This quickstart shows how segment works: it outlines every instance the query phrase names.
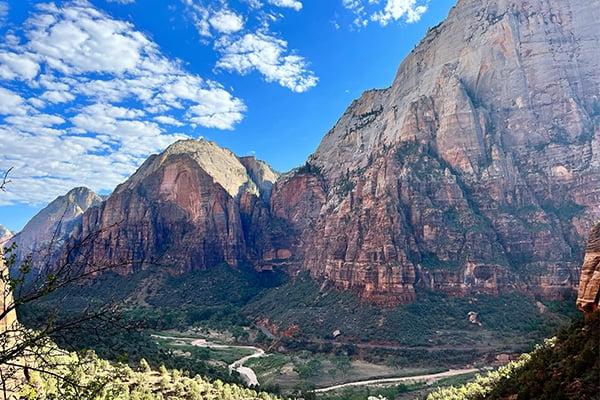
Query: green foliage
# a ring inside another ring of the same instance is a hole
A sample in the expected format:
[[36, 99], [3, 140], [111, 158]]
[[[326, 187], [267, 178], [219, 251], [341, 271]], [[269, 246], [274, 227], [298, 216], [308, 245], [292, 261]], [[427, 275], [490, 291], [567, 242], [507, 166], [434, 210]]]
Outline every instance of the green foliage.
[[424, 266], [432, 270], [437, 269], [452, 270], [456, 270], [460, 268], [461, 264], [457, 260], [453, 259], [447, 260], [443, 260], [439, 259], [435, 253], [424, 252], [421, 257], [421, 261]]
[[224, 400], [276, 400], [281, 398], [275, 395], [250, 389], [237, 385], [224, 383], [220, 380], [211, 381], [198, 375], [191, 377], [178, 370], [169, 370], [162, 365], [158, 371], [150, 370], [147, 363], [142, 363], [141, 368], [135, 371], [123, 364], [110, 363], [97, 357], [95, 353], [89, 351], [83, 354], [67, 353], [55, 347], [51, 352], [45, 351], [52, 360], [53, 369], [41, 372], [32, 368], [28, 373], [29, 379], [21, 385], [19, 398], [28, 399], [93, 400], [139, 400], [144, 399], [201, 400], [205, 399]]
[[426, 400], [475, 400], [484, 399], [497, 400], [509, 398], [522, 399], [569, 399], [578, 400], [595, 399], [600, 391], [600, 312], [596, 312], [585, 322], [580, 320], [560, 332], [557, 337], [547, 340], [532, 352], [524, 355], [518, 360], [496, 370], [476, 377], [473, 381], [463, 385], [439, 389], [428, 396]]
[[301, 379], [307, 379], [314, 376], [321, 374], [322, 370], [322, 365], [320, 360], [312, 358], [308, 362], [301, 364], [296, 364], [294, 369], [298, 374]]
[[[101, 326], [95, 323], [85, 323], [54, 338], [59, 345], [77, 349], [93, 349], [103, 358], [136, 364], [143, 358], [151, 365], [156, 367], [162, 363], [169, 367], [221, 378], [225, 380], [232, 380], [226, 370], [207, 363], [207, 358], [189, 358], [179, 357], [167, 348], [159, 346], [144, 330], [186, 329], [193, 325], [231, 331], [240, 341], [248, 335], [241, 327], [250, 325], [251, 321], [242, 311], [242, 306], [270, 287], [284, 281], [284, 275], [279, 272], [256, 273], [246, 268], [232, 268], [226, 265], [220, 265], [207, 270], [191, 272], [183, 276], [172, 276], [159, 269], [150, 269], [133, 274], [125, 279], [118, 274], [106, 273], [81, 285], [74, 285], [51, 294], [40, 301], [18, 308], [19, 320], [32, 327], [42, 327], [48, 316], [59, 310], [57, 321], [112, 298], [117, 303], [129, 304], [120, 314], [121, 323], [117, 325], [108, 324]], [[140, 307], [140, 298], [145, 305]]]
[[412, 385], [399, 384], [395, 386], [382, 388], [374, 387], [357, 387], [345, 389], [331, 394], [328, 393], [318, 397], [321, 400], [363, 400], [372, 398], [379, 399], [394, 399], [401, 395], [415, 390], [423, 386], [418, 384]]
[[299, 174], [306, 174], [321, 175], [323, 170], [319, 167], [310, 163], [308, 160], [307, 162], [295, 171]]
[[584, 211], [585, 207], [575, 203], [569, 202], [565, 202], [558, 206], [550, 203], [542, 204], [542, 208], [547, 212], [554, 213], [557, 217], [563, 221], [570, 222], [574, 218], [581, 215]]
[[351, 180], [349, 171], [345, 173], [347, 174], [341, 176], [341, 177], [338, 182], [337, 185], [336, 191], [339, 197], [343, 197], [345, 196], [353, 190], [355, 186], [355, 183]]
[[[542, 339], [566, 322], [566, 318], [559, 315], [564, 311], [561, 305], [549, 303], [545, 315], [541, 314], [533, 297], [517, 293], [508, 293], [497, 296], [480, 294], [462, 297], [451, 297], [435, 292], [419, 291], [415, 302], [393, 308], [383, 308], [360, 302], [352, 293], [321, 287], [307, 276], [299, 275], [295, 282], [267, 291], [244, 308], [244, 312], [253, 318], [267, 318], [282, 329], [295, 325], [301, 328], [293, 339], [282, 339], [282, 343], [290, 350], [305, 350], [354, 356], [358, 354], [373, 361], [386, 362], [391, 358], [401, 366], [429, 366], [434, 359], [438, 365], [449, 365], [471, 362], [491, 349], [495, 351], [527, 351], [534, 342]], [[399, 349], [376, 349], [362, 350], [360, 343], [374, 341], [399, 343]], [[483, 326], [474, 325], [467, 320], [469, 311], [476, 311]], [[331, 333], [337, 329], [343, 333], [339, 340], [332, 340]]]

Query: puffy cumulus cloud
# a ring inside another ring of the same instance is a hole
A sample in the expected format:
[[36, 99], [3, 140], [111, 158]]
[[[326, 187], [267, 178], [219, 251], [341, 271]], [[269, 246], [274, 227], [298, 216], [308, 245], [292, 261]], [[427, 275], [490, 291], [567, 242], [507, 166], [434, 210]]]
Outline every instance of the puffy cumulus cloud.
[[21, 54], [14, 52], [0, 50], [0, 79], [10, 80], [13, 79], [30, 80], [36, 77], [40, 68], [38, 63], [34, 60], [35, 56], [30, 53], [21, 53]]
[[260, 72], [268, 82], [275, 82], [296, 92], [303, 92], [315, 86], [318, 80], [316, 76], [308, 69], [304, 58], [293, 54], [288, 54], [286, 41], [261, 32], [249, 33], [233, 40], [228, 37], [222, 38], [217, 44], [217, 49], [222, 55], [217, 64], [217, 68], [238, 72], [242, 74], [246, 74], [254, 70]]
[[26, 114], [27, 110], [24, 104], [23, 98], [18, 94], [6, 88], [0, 87], [0, 115], [22, 115]]
[[[310, 68], [308, 61], [294, 50], [288, 49], [288, 42], [272, 31], [271, 24], [285, 17], [277, 10], [281, 8], [290, 8], [297, 11], [302, 10], [302, 2], [298, 0], [247, 0], [235, 3], [238, 8], [235, 12], [228, 0], [201, 1], [197, 0], [181, 0], [187, 5], [203, 44], [212, 44], [219, 55], [216, 65], [216, 70], [235, 72], [245, 75], [255, 71], [262, 75], [266, 82], [274, 82], [297, 93], [306, 91], [318, 84], [318, 78]], [[205, 123], [220, 123], [221, 115], [211, 116], [203, 115], [193, 120]], [[200, 105], [194, 109], [203, 109]], [[245, 18], [239, 17], [244, 14]]]
[[221, 10], [210, 17], [209, 22], [212, 27], [217, 31], [221, 33], [230, 34], [242, 30], [244, 25], [243, 19], [235, 13], [227, 10]]
[[[179, 61], [166, 57], [155, 43], [129, 23], [115, 19], [83, 0], [76, 0], [60, 6], [53, 3], [38, 5], [32, 15], [0, 45], [0, 171], [14, 166], [11, 186], [1, 200], [5, 203], [41, 203], [50, 200], [77, 185], [85, 185], [97, 190], [111, 190], [135, 170], [149, 154], [160, 151], [178, 139], [187, 138], [188, 134], [174, 131], [192, 132], [197, 127], [231, 129], [243, 119], [246, 108], [243, 102], [217, 83], [186, 71]], [[230, 21], [221, 22], [220, 29], [232, 31], [236, 26]]]
[[353, 23], [358, 26], [366, 26], [370, 22], [376, 22], [383, 26], [395, 21], [402, 21], [408, 23], [414, 23], [419, 21], [421, 17], [427, 10], [427, 0], [342, 0], [342, 5], [354, 14], [354, 19]]

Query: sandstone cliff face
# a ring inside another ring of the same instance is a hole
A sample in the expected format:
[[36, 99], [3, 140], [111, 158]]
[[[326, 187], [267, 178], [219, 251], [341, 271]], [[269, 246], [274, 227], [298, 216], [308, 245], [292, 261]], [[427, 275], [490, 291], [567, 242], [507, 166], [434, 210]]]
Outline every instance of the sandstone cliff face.
[[44, 260], [63, 245], [72, 232], [77, 221], [86, 210], [101, 203], [102, 199], [95, 193], [86, 187], [79, 187], [71, 190], [66, 194], [57, 198], [32, 218], [19, 233], [15, 235], [11, 241], [17, 244], [16, 254], [19, 261], [31, 255], [38, 266], [40, 261]]
[[368, 91], [352, 104], [309, 159], [310, 172], [293, 174], [275, 185], [271, 201], [274, 214], [288, 220], [299, 236], [293, 253], [315, 277], [358, 292], [363, 298], [385, 304], [413, 300], [415, 287], [421, 286], [456, 294], [477, 291], [493, 293], [503, 290], [525, 290], [548, 297], [558, 297], [576, 288], [581, 247], [590, 222], [600, 219], [600, 8], [597, 1], [557, 0], [529, 2], [459, 0], [446, 21], [432, 29], [402, 64], [390, 89]]
[[270, 188], [277, 176], [266, 164], [256, 160], [241, 160], [229, 151], [205, 140], [187, 140], [174, 143], [161, 154], [152, 156], [125, 182], [117, 187], [112, 195], [98, 207], [91, 209], [84, 214], [73, 236], [75, 242], [87, 237], [94, 238], [79, 249], [80, 259], [93, 265], [114, 266], [119, 272], [126, 273], [151, 265], [158, 265], [178, 273], [207, 268], [225, 262], [234, 267], [245, 260], [260, 268], [273, 250], [269, 230], [270, 213], [268, 207]]
[[600, 222], [591, 230], [586, 249], [584, 261], [581, 270], [581, 276], [579, 286], [577, 301], [577, 308], [587, 314], [592, 313], [598, 309], [600, 304]]

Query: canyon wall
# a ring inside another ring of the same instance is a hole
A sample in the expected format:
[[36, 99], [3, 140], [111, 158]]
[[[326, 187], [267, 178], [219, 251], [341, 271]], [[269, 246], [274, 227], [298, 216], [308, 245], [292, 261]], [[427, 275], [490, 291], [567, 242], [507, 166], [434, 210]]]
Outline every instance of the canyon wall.
[[556, 0], [529, 2], [460, 0], [443, 23], [432, 29], [401, 65], [391, 88], [368, 91], [353, 103], [323, 140], [303, 170], [292, 174], [276, 184], [271, 202], [275, 214], [287, 219], [299, 233], [294, 254], [314, 277], [354, 291], [366, 300], [391, 304], [413, 300], [417, 286], [459, 295], [472, 291], [495, 293], [504, 290], [523, 290], [555, 299], [576, 289], [585, 238], [591, 222], [600, 219], [600, 9], [596, 1]]

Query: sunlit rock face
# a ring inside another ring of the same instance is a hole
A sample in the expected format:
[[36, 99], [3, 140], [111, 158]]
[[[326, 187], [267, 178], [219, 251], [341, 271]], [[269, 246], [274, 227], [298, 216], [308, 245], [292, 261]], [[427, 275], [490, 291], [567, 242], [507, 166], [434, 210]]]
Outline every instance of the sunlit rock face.
[[592, 221], [600, 219], [600, 9], [595, 1], [557, 0], [528, 2], [459, 0], [444, 23], [434, 27], [402, 63], [391, 88], [368, 91], [352, 104], [309, 159], [310, 169], [284, 178], [274, 186], [271, 203], [275, 214], [287, 220], [298, 234], [293, 253], [314, 277], [357, 292], [364, 299], [385, 305], [414, 300], [415, 288], [425, 287], [457, 295], [473, 292], [497, 293], [506, 290], [523, 290], [549, 298], [559, 298], [576, 289], [584, 241]]
[[106, 265], [124, 274], [152, 265], [166, 268], [177, 273], [208, 268], [224, 262], [236, 267], [243, 262], [248, 262], [259, 268], [265, 267], [273, 250], [269, 227], [270, 215], [268, 206], [270, 190], [278, 175], [264, 163], [250, 158], [240, 159], [231, 152], [205, 140], [185, 140], [173, 144], [161, 154], [152, 156], [125, 182], [117, 187], [112, 195], [99, 206], [84, 214], [73, 236], [73, 244], [85, 237], [94, 237], [80, 249], [78, 260], [95, 265]]
[[586, 314], [591, 314], [599, 308], [600, 298], [600, 222], [591, 231], [587, 244], [584, 261], [581, 270], [581, 276], [579, 286], [577, 301], [577, 307]]

